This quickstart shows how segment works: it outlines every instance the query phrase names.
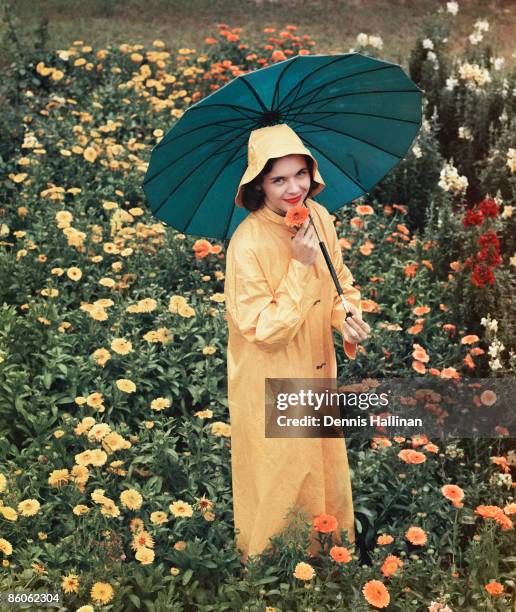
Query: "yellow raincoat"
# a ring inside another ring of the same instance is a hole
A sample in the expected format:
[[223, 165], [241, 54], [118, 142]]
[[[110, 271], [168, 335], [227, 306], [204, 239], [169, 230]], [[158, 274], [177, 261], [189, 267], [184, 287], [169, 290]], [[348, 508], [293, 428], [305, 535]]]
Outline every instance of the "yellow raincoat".
[[[339, 529], [347, 530], [350, 541], [355, 540], [352, 492], [344, 438], [265, 438], [265, 378], [336, 378], [337, 370], [332, 328], [341, 331], [345, 313], [322, 252], [311, 266], [306, 266], [291, 257], [291, 230], [285, 225], [284, 218], [265, 206], [246, 217], [233, 234], [227, 250], [225, 285], [226, 313], [229, 334], [227, 352], [228, 396], [231, 431], [233, 505], [237, 544], [246, 562], [248, 556], [263, 553], [271, 538], [287, 526], [286, 516], [290, 506], [304, 508], [310, 519], [320, 514], [331, 514], [337, 518]], [[343, 262], [341, 250], [331, 216], [323, 206], [308, 198], [306, 202], [320, 237], [326, 244], [346, 299], [362, 312], [359, 291], [352, 286], [353, 277]], [[251, 177], [244, 175], [241, 185], [258, 174], [268, 158], [301, 152], [311, 155], [291, 129], [290, 149], [282, 127], [281, 146], [273, 150], [280, 126], [259, 129], [251, 133], [250, 146], [255, 132], [267, 134], [267, 146], [249, 148], [249, 166], [258, 159]], [[356, 345], [345, 343], [347, 357], [355, 358]], [[309, 552], [316, 553], [317, 544], [313, 539]], [[325, 186], [317, 171], [313, 177]]]

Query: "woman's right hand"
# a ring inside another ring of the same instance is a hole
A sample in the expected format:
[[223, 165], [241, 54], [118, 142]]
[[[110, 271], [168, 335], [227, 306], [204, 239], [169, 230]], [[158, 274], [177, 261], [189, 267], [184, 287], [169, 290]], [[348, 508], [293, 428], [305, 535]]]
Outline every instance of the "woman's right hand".
[[320, 249], [316, 234], [313, 226], [310, 222], [310, 217], [307, 218], [291, 240], [292, 250], [292, 257], [307, 266], [313, 265]]

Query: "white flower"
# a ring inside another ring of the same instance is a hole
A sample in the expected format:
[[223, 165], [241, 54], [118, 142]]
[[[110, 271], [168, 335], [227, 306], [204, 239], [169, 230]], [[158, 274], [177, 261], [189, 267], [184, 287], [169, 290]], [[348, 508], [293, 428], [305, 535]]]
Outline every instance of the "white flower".
[[356, 42], [358, 46], [365, 46], [368, 44], [368, 40], [369, 38], [367, 34], [361, 32], [361, 33], [358, 34], [356, 38]]
[[459, 9], [458, 3], [455, 1], [449, 1], [451, 2], [447, 2], [446, 6], [447, 8], [447, 12], [455, 16], [458, 12], [458, 7]]
[[507, 154], [507, 162], [506, 164], [509, 168], [512, 174], [516, 172], [516, 149], [512, 148], [509, 148]]
[[459, 139], [471, 140], [472, 138], [471, 130], [467, 127], [460, 126], [458, 129], [458, 135]]
[[493, 68], [496, 70], [501, 70], [503, 67], [505, 63], [505, 58], [503, 57], [497, 57], [495, 58], [491, 58], [491, 63], [493, 64]]
[[468, 181], [467, 177], [459, 175], [457, 170], [451, 162], [446, 162], [440, 173], [440, 179], [438, 184], [443, 190], [448, 192], [450, 191], [457, 195], [462, 193], [468, 188]]
[[490, 361], [489, 364], [491, 370], [497, 370], [502, 368], [502, 365], [499, 359], [497, 357], [494, 361]]
[[432, 40], [428, 38], [426, 38], [422, 41], [422, 45], [424, 49], [434, 50], [434, 45]]
[[490, 26], [488, 21], [484, 19], [479, 19], [475, 22], [474, 27], [478, 32], [486, 32], [488, 31]]
[[451, 78], [451, 77], [446, 79], [446, 89], [450, 91], [452, 91], [458, 83], [458, 80], [455, 78]]
[[427, 56], [427, 58], [429, 61], [436, 62], [437, 58], [436, 53], [432, 51], [428, 51]]
[[502, 212], [501, 217], [507, 219], [507, 218], [511, 218], [513, 213], [513, 206], [511, 205], [505, 205]]
[[414, 155], [416, 158], [420, 158], [422, 156], [421, 147], [420, 149], [419, 145], [414, 145], [412, 149], [412, 151]]
[[481, 32], [477, 31], [476, 31], [467, 37], [472, 45], [476, 45], [477, 44], [483, 40], [483, 36]]
[[510, 259], [510, 265], [512, 266], [516, 266], [516, 252]]
[[373, 35], [369, 36], [369, 45], [375, 48], [380, 49], [383, 47], [383, 41], [381, 37], [379, 36], [371, 36]]
[[459, 66], [459, 76], [466, 84], [469, 89], [475, 89], [491, 81], [491, 77], [488, 70], [476, 64], [465, 63]]

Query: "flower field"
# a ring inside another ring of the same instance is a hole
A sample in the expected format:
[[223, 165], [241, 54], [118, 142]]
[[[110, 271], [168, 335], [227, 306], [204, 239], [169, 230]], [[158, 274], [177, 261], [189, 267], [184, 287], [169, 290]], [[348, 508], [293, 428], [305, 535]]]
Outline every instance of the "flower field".
[[[221, 24], [206, 37], [204, 49], [172, 49], [159, 39], [150, 47], [131, 43], [94, 48], [81, 39], [53, 52], [34, 51], [13, 64], [3, 86], [8, 103], [0, 127], [0, 376], [0, 591], [63, 591], [63, 610], [80, 611], [348, 610], [417, 612], [510, 611], [516, 606], [514, 441], [502, 425], [487, 439], [435, 440], [422, 436], [347, 440], [356, 520], [356, 543], [333, 543], [339, 526], [330, 514], [309, 521], [293, 509], [289, 528], [275, 538], [272, 550], [243, 566], [235, 548], [231, 488], [231, 436], [226, 393], [226, 325], [223, 295], [226, 245], [182, 234], [151, 217], [141, 188], [151, 150], [188, 107], [236, 76], [298, 54], [317, 53], [317, 41], [294, 25], [263, 29], [263, 44], [250, 46], [241, 28]], [[336, 335], [339, 372], [351, 377], [426, 376], [449, 379], [512, 377], [516, 367], [513, 293], [516, 256], [513, 208], [516, 195], [516, 70], [509, 59], [495, 57], [488, 43], [489, 22], [478, 20], [462, 57], [452, 56], [445, 45], [458, 3], [452, 2], [431, 21], [407, 59], [407, 71], [425, 92], [425, 117], [419, 138], [404, 161], [368, 195], [333, 213], [345, 261], [361, 290], [363, 314], [373, 331], [353, 362], [346, 359]], [[354, 50], [380, 56], [381, 37], [360, 32]], [[314, 531], [322, 544], [318, 556], [306, 557], [306, 543]], [[495, 401], [488, 392], [477, 399], [481, 408]]]

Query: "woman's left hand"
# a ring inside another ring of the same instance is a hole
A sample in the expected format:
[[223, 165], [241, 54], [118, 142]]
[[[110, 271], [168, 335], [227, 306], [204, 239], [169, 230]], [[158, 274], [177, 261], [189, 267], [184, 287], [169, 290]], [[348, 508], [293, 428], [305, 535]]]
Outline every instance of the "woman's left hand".
[[359, 343], [367, 339], [371, 330], [369, 325], [361, 319], [358, 309], [352, 303], [351, 305], [348, 301], [349, 311], [353, 316], [348, 316], [345, 321], [342, 328], [342, 334], [345, 341], [352, 343]]

